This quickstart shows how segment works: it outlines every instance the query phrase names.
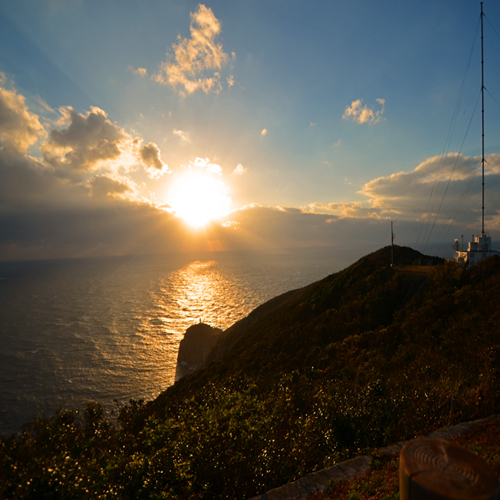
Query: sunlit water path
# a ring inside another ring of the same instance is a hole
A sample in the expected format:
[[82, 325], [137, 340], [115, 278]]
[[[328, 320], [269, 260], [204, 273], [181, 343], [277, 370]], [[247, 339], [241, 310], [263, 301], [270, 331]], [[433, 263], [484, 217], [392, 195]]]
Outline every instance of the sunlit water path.
[[309, 284], [349, 265], [355, 259], [352, 254], [338, 254], [327, 248], [282, 254], [269, 255], [236, 252], [154, 257], [125, 257], [21, 263], [0, 263], [0, 433], [14, 432], [41, 411], [50, 416], [58, 408], [78, 408], [91, 399], [111, 409], [114, 399], [124, 403], [130, 399], [152, 399], [174, 382], [178, 346], [187, 327], [200, 321], [225, 329], [267, 300], [283, 292]]

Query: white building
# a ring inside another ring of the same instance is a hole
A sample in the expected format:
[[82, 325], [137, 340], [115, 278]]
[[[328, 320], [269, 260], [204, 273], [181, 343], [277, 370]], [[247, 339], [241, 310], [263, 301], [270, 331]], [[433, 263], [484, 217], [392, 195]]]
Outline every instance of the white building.
[[477, 236], [473, 235], [472, 240], [474, 241], [468, 242], [468, 250], [460, 249], [459, 240], [455, 238], [454, 249], [457, 254], [455, 258], [458, 264], [463, 266], [467, 265], [472, 266], [476, 264], [481, 260], [492, 255], [500, 255], [500, 252], [492, 249], [491, 237], [488, 232]]

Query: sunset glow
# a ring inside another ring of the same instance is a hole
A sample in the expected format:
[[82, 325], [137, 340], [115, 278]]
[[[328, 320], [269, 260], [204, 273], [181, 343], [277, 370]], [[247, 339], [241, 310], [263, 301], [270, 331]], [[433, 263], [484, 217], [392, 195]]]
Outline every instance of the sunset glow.
[[[274, 2], [237, 0], [208, 4], [194, 0], [172, 2], [17, 0], [0, 4], [0, 260], [30, 260], [130, 254], [186, 252], [199, 248], [232, 250], [332, 246], [370, 247], [371, 251], [388, 244], [388, 226], [397, 219], [397, 243], [428, 253], [431, 244], [441, 256], [451, 257], [451, 242], [462, 234], [475, 234], [481, 226], [481, 114], [476, 104], [481, 73], [480, 40], [477, 28], [480, 16], [479, 1], [461, 0], [422, 3], [417, 0]], [[494, 111], [500, 101], [500, 37], [500, 2], [485, 1], [485, 72], [485, 229], [500, 243], [500, 114]]]
[[205, 226], [208, 222], [218, 219], [227, 213], [230, 208], [231, 199], [227, 194], [228, 189], [221, 180], [212, 177], [206, 174], [191, 171], [176, 180], [172, 186], [170, 203], [176, 215], [193, 227], [197, 228]]

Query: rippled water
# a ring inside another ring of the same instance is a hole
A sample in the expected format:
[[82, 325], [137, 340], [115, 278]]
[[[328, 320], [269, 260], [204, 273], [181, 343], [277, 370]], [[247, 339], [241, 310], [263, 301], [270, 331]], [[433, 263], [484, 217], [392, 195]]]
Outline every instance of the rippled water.
[[112, 407], [114, 398], [123, 403], [129, 399], [152, 399], [174, 382], [178, 346], [186, 329], [200, 320], [213, 326], [225, 329], [265, 301], [281, 293], [311, 283], [343, 268], [354, 260], [353, 255], [336, 256], [329, 249], [269, 255], [234, 252], [154, 257], [124, 257], [20, 263], [0, 263], [0, 433], [10, 433], [19, 430], [21, 425], [42, 411], [49, 416], [58, 408], [78, 408], [90, 400], [98, 401], [108, 408]]

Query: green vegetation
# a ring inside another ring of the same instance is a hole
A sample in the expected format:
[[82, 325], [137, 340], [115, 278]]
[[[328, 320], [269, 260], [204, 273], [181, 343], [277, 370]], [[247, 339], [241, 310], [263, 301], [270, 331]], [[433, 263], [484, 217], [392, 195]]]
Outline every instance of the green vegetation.
[[[229, 329], [223, 343], [216, 347], [213, 364], [178, 382], [150, 403], [134, 402], [117, 409], [116, 422], [112, 424], [98, 405], [90, 404], [82, 415], [64, 410], [51, 418], [39, 417], [20, 434], [0, 442], [0, 498], [197, 498], [248, 498], [298, 478], [307, 473], [369, 450], [463, 421], [483, 417], [498, 412], [500, 401], [499, 378], [500, 356], [500, 258], [490, 258], [468, 272], [443, 263], [422, 274], [407, 268], [391, 269], [389, 247], [365, 257], [343, 271], [300, 290], [286, 293], [255, 310], [250, 316]], [[396, 263], [406, 265], [424, 257], [409, 248], [396, 247]]]

